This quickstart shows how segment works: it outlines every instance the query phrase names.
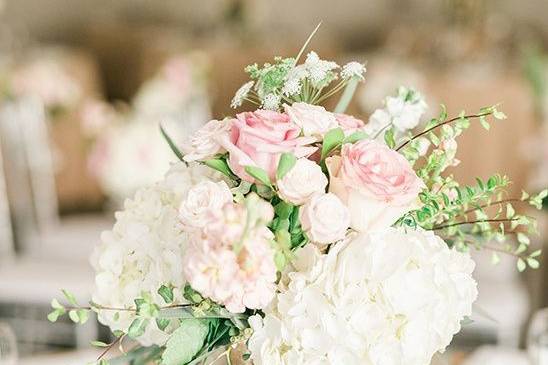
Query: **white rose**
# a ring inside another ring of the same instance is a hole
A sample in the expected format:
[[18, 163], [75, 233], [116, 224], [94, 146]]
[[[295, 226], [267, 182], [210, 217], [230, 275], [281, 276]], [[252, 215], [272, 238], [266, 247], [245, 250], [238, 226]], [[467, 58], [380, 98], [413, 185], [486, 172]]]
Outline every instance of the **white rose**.
[[220, 136], [229, 133], [231, 123], [227, 120], [217, 121], [219, 120], [212, 120], [193, 134], [187, 146], [183, 146], [182, 149], [185, 153], [184, 160], [188, 162], [205, 160], [211, 158], [224, 150], [218, 142]]
[[347, 208], [337, 196], [331, 193], [313, 196], [309, 202], [303, 206], [300, 215], [301, 225], [310, 240], [315, 243], [325, 244], [334, 242], [343, 239], [350, 224], [350, 215]]
[[301, 205], [305, 203], [315, 194], [320, 193], [324, 193], [328, 182], [327, 178], [322, 171], [320, 166], [314, 162], [305, 158], [297, 159], [295, 166], [281, 179], [276, 182], [279, 190], [279, 194], [282, 199], [296, 205]]
[[322, 137], [330, 130], [338, 127], [337, 121], [334, 115], [327, 111], [323, 107], [300, 102], [290, 105], [286, 105], [285, 110], [292, 122], [301, 127], [304, 135], [307, 136]]
[[223, 181], [218, 182], [208, 181], [202, 181], [190, 189], [181, 204], [179, 210], [179, 217], [185, 228], [189, 230], [203, 228], [207, 223], [208, 212], [222, 209], [225, 204], [232, 201], [232, 194], [227, 184]]

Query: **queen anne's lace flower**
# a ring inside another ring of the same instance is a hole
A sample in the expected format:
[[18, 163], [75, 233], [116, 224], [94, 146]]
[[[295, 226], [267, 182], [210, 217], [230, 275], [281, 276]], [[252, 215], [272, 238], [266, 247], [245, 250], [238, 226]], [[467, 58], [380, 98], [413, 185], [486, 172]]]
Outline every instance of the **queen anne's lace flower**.
[[310, 52], [307, 56], [306, 60], [304, 64], [308, 72], [309, 78], [313, 85], [317, 86], [324, 82], [330, 75], [331, 71], [338, 68], [339, 66], [336, 62], [330, 61], [321, 60], [318, 55], [314, 52]]
[[263, 98], [263, 108], [267, 110], [277, 111], [279, 108], [280, 103], [281, 99], [278, 95], [272, 93], [267, 95]]
[[251, 318], [250, 323], [255, 331], [248, 344], [255, 365], [323, 364], [359, 364], [382, 365], [389, 364], [428, 365], [435, 352], [443, 351], [460, 328], [460, 321], [471, 312], [471, 306], [477, 295], [476, 284], [471, 275], [475, 265], [468, 255], [449, 249], [443, 241], [431, 232], [411, 231], [390, 228], [382, 232], [354, 236], [346, 242], [335, 245], [327, 255], [311, 254], [310, 245], [303, 249], [305, 260], [297, 260], [297, 271], [288, 275], [290, 282], [265, 312], [264, 320], [257, 316]]
[[366, 69], [364, 65], [358, 62], [352, 61], [354, 62], [350, 62], [343, 66], [341, 73], [341, 77], [344, 79], [349, 79], [354, 78], [360, 80], [364, 80], [364, 75], [366, 71]]
[[[182, 230], [178, 215], [178, 209], [182, 199], [190, 187], [201, 181], [209, 180], [212, 175], [212, 170], [204, 166], [194, 165], [187, 167], [182, 164], [175, 164], [166, 176], [164, 180], [151, 187], [143, 188], [137, 191], [134, 198], [126, 201], [124, 210], [116, 213], [116, 222], [112, 230], [103, 233], [101, 239], [102, 243], [98, 245], [92, 257], [92, 264], [96, 272], [96, 286], [92, 299], [99, 305], [116, 308], [135, 308], [134, 300], [146, 292], [151, 294], [155, 303], [161, 306], [166, 304], [156, 292], [162, 284], [170, 284], [174, 286], [175, 303], [183, 303], [182, 290], [185, 284], [182, 265], [182, 258], [188, 243], [187, 235]], [[117, 314], [113, 311], [101, 311], [98, 317], [100, 322], [110, 327], [113, 331], [118, 330], [127, 331], [135, 316], [133, 312], [123, 311]], [[169, 335], [158, 328], [153, 320], [138, 341], [144, 345], [156, 344], [163, 345]]]
[[254, 81], [249, 81], [240, 87], [236, 92], [231, 102], [231, 107], [235, 109], [242, 105], [243, 102], [251, 90], [254, 85]]

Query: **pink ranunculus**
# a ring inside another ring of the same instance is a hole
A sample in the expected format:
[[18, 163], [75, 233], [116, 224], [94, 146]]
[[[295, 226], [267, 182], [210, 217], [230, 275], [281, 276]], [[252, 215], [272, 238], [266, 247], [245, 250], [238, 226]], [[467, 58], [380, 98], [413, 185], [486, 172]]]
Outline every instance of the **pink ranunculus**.
[[338, 196], [349, 207], [351, 218], [351, 227], [358, 231], [371, 231], [385, 228], [392, 225], [395, 221], [418, 205], [418, 194], [425, 185], [416, 174], [407, 160], [399, 153], [378, 142], [369, 140], [351, 144], [347, 144], [342, 147], [341, 156], [330, 157], [326, 162], [330, 175], [330, 191]]
[[297, 158], [309, 156], [316, 151], [316, 147], [309, 146], [315, 139], [300, 136], [302, 128], [291, 122], [287, 114], [264, 110], [258, 110], [254, 112], [246, 112], [238, 114], [236, 119], [232, 120], [231, 134], [220, 139], [220, 145], [229, 152], [228, 163], [233, 172], [242, 179], [251, 182], [255, 180], [244, 171], [246, 166], [256, 166], [264, 169], [273, 181], [281, 153], [292, 152]]
[[344, 114], [339, 113], [334, 115], [338, 124], [343, 130], [346, 136], [350, 135], [355, 132], [362, 129], [365, 125], [365, 122], [350, 115]]

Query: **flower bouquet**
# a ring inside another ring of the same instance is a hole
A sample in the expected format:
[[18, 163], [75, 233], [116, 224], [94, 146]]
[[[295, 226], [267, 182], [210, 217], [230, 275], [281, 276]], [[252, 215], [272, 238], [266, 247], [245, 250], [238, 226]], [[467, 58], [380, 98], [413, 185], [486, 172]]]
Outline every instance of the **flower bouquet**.
[[[68, 305], [54, 299], [51, 321], [67, 313], [74, 322], [85, 322], [92, 310], [114, 333], [114, 342], [93, 344], [105, 349], [96, 364], [141, 364], [188, 365], [238, 361], [232, 356], [235, 348], [246, 348], [238, 357], [258, 365], [287, 364], [389, 364], [428, 365], [433, 355], [444, 350], [470, 314], [477, 292], [469, 249], [492, 249], [494, 262], [503, 252], [517, 257], [517, 269], [537, 268], [540, 251], [530, 252], [528, 235], [534, 231], [534, 220], [515, 211], [514, 202], [538, 206], [546, 191], [535, 196], [508, 197], [503, 189], [510, 183], [505, 176], [495, 175], [472, 186], [460, 186], [444, 169], [457, 163], [455, 139], [475, 121], [488, 128], [492, 120], [506, 118], [494, 105], [474, 113], [449, 117], [443, 106], [438, 117], [429, 121], [413, 134], [427, 106], [419, 93], [409, 88], [400, 88], [373, 117], [369, 124], [343, 113], [359, 83], [364, 81], [365, 66], [355, 61], [342, 66], [321, 59], [312, 51], [301, 64], [302, 50], [297, 57], [275, 58], [273, 63], [246, 67], [251, 80], [240, 88], [231, 104], [239, 109], [245, 101], [255, 106], [232, 117], [208, 122], [184, 146], [178, 146], [164, 133], [165, 138], [180, 162], [173, 165], [162, 181], [138, 191], [117, 214], [113, 229], [104, 233], [91, 261], [96, 271], [96, 289], [89, 305], [80, 306], [72, 294], [64, 292]], [[332, 113], [320, 105], [340, 93], [340, 99]], [[110, 348], [120, 345], [124, 355], [107, 360]], [[517, 246], [506, 239], [515, 235]]]

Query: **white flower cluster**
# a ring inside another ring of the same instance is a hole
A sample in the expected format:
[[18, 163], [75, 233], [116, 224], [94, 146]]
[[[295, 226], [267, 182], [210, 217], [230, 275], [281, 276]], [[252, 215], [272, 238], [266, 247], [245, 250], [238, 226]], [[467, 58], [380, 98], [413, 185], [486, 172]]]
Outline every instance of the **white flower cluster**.
[[[94, 145], [89, 158], [89, 168], [99, 181], [103, 190], [114, 202], [118, 203], [131, 196], [141, 187], [150, 185], [159, 180], [169, 168], [170, 164], [176, 161], [176, 158], [160, 134], [157, 125], [142, 119], [137, 119], [129, 122], [114, 126], [105, 131]], [[172, 133], [171, 136], [177, 139], [181, 138]]]
[[432, 233], [419, 230], [407, 232], [393, 228], [375, 233], [357, 235], [332, 247], [329, 253], [323, 255], [310, 244], [300, 251], [296, 265], [298, 271], [288, 274], [288, 287], [282, 289], [269, 309], [265, 309], [265, 317], [254, 316], [249, 320], [255, 332], [248, 343], [255, 365], [319, 364], [372, 365], [400, 364], [411, 365], [428, 365], [435, 352], [443, 351], [460, 328], [460, 321], [471, 313], [471, 306], [477, 295], [476, 284], [471, 275], [475, 265], [468, 255], [449, 249], [443, 241]]
[[400, 86], [398, 90], [397, 96], [390, 96], [385, 99], [383, 108], [375, 110], [369, 119], [369, 123], [365, 127], [366, 132], [372, 136], [376, 135], [392, 124], [399, 132], [405, 132], [414, 128], [419, 124], [421, 118], [426, 111], [428, 107], [421, 94], [413, 89]]
[[307, 56], [305, 63], [295, 67], [288, 73], [282, 92], [285, 95], [294, 95], [300, 93], [302, 88], [303, 82], [306, 78], [310, 81], [313, 87], [319, 87], [332, 81], [336, 76], [332, 71], [340, 67], [337, 63], [331, 61], [321, 60], [315, 52], [310, 52]]
[[[182, 290], [185, 284], [182, 261], [188, 239], [182, 229], [178, 211], [180, 203], [189, 188], [200, 181], [209, 180], [212, 169], [198, 165], [187, 167], [182, 164], [175, 164], [164, 180], [151, 187], [139, 189], [134, 198], [126, 200], [124, 210], [116, 213], [116, 222], [112, 230], [103, 233], [101, 239], [102, 243], [97, 246], [91, 260], [96, 273], [96, 287], [92, 298], [94, 302], [102, 306], [117, 308], [135, 308], [134, 300], [142, 296], [143, 292], [150, 293], [157, 305], [165, 305], [163, 300], [156, 292], [163, 284], [170, 284], [174, 286], [175, 303], [183, 303]], [[99, 321], [112, 329], [126, 331], [135, 318], [134, 313], [129, 311], [118, 312], [106, 310], [99, 312]], [[139, 340], [142, 345], [164, 344], [170, 334], [158, 329], [153, 320]]]
[[236, 92], [231, 102], [231, 108], [237, 108], [241, 106], [243, 102], [247, 97], [254, 85], [254, 81], [249, 81], [240, 87]]

